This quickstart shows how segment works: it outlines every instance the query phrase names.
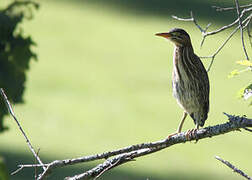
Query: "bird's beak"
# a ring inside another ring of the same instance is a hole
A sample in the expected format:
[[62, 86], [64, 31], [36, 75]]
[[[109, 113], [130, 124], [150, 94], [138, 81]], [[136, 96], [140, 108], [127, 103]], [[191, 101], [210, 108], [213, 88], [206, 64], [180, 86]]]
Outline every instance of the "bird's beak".
[[171, 33], [157, 33], [154, 35], [159, 36], [169, 39], [172, 35], [171, 34]]

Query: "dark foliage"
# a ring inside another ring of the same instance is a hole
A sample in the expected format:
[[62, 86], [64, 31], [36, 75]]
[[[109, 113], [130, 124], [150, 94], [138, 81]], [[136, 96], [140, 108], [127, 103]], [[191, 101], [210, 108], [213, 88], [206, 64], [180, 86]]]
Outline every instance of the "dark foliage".
[[[0, 10], [0, 87], [4, 88], [5, 91], [10, 101], [14, 104], [23, 102], [23, 95], [25, 88], [26, 74], [29, 67], [30, 61], [37, 58], [36, 54], [30, 48], [35, 45], [35, 44], [31, 37], [25, 37], [21, 28], [20, 25], [24, 19], [32, 19], [32, 9], [38, 9], [38, 4], [30, 1], [15, 1], [8, 6], [4, 9]], [[0, 102], [0, 133], [6, 129], [7, 129], [4, 125], [3, 120], [4, 116], [8, 113], [4, 103], [2, 99]]]

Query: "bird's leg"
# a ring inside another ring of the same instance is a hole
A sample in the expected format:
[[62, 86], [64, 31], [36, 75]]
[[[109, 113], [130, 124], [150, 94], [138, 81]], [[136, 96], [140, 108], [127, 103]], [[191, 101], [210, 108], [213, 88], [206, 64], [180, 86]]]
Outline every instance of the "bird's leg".
[[168, 135], [167, 139], [168, 139], [172, 136], [177, 134], [181, 132], [182, 128], [182, 127], [187, 116], [187, 112], [184, 111], [183, 116], [179, 125], [177, 132], [172, 134]]
[[184, 111], [183, 116], [178, 128], [177, 133], [180, 133], [182, 129], [182, 127], [187, 116], [187, 112]]

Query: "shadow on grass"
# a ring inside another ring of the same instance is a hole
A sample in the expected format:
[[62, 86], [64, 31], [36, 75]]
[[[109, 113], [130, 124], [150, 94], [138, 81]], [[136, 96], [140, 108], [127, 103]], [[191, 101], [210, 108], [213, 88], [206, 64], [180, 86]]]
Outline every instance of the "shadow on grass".
[[[195, 18], [199, 20], [206, 20], [209, 22], [226, 24], [236, 19], [237, 15], [231, 11], [225, 12], [216, 12], [211, 6], [216, 6], [225, 7], [234, 6], [233, 1], [228, 0], [216, 1], [216, 2], [208, 0], [175, 0], [174, 1], [166, 0], [105, 0], [107, 1], [101, 0], [75, 0], [70, 3], [79, 3], [83, 5], [88, 5], [86, 4], [95, 5], [106, 8], [110, 8], [119, 12], [120, 13], [128, 13], [139, 16], [143, 16], [147, 15], [152, 16], [158, 16], [162, 18], [166, 18], [167, 20], [171, 19], [171, 15], [175, 15], [179, 17], [190, 17], [190, 11], [193, 11]], [[240, 5], [244, 4], [248, 4], [251, 0], [245, 0], [241, 2], [240, 1]]]
[[[99, 179], [108, 180], [144, 180], [148, 179], [153, 180], [151, 179], [160, 180], [166, 180], [170, 179], [175, 180], [200, 180], [203, 176], [205, 180], [210, 180], [215, 178], [209, 174], [205, 175], [199, 173], [195, 174], [190, 174], [180, 173], [180, 170], [178, 166], [178, 172], [173, 172], [171, 173], [167, 172], [167, 176], [164, 177], [157, 174], [141, 171], [143, 172], [136, 173], [129, 170], [123, 170], [118, 167], [114, 169], [107, 172]], [[9, 151], [7, 152], [0, 150], [0, 154], [5, 160], [7, 168], [10, 173], [17, 169], [17, 164], [29, 164], [35, 161], [31, 155], [23, 154], [17, 152]], [[58, 180], [63, 179], [68, 176], [72, 176], [83, 172], [83, 170], [87, 170], [93, 167], [90, 163], [83, 164], [76, 166], [70, 166], [62, 168], [56, 169], [53, 172], [49, 177], [48, 180]], [[15, 175], [10, 177], [11, 180], [30, 180], [34, 179], [34, 169], [24, 169]], [[52, 161], [52, 159], [43, 158], [43, 162], [48, 162]], [[134, 166], [133, 163], [132, 161], [132, 166]]]

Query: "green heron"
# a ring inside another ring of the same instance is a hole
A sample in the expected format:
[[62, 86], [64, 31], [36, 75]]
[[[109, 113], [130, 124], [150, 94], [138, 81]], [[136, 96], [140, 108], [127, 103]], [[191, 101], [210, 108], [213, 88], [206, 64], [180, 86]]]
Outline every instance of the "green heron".
[[175, 44], [173, 60], [173, 68], [172, 79], [173, 95], [176, 99], [179, 105], [183, 108], [184, 112], [183, 116], [178, 128], [177, 133], [181, 132], [183, 124], [188, 114], [192, 118], [197, 128], [190, 130], [194, 132], [199, 129], [199, 126], [203, 127], [206, 119], [207, 119], [209, 110], [209, 81], [207, 72], [199, 57], [195, 54], [192, 46], [189, 34], [185, 30], [177, 28], [175, 28], [170, 31], [166, 33], [158, 33], [155, 35], [163, 37], [171, 41]]

